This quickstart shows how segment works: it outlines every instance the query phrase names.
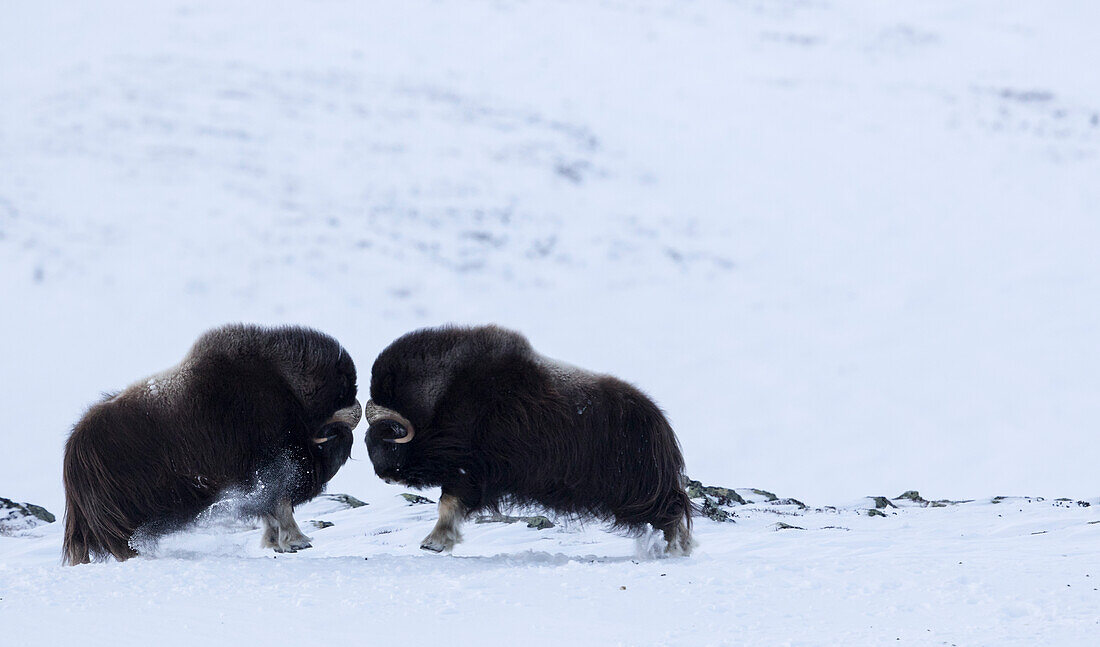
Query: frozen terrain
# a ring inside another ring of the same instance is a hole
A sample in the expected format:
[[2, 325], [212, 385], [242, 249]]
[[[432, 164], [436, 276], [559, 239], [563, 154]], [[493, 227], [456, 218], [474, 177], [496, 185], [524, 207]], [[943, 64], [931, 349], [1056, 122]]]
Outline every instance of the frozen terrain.
[[[452, 557], [430, 554], [417, 548], [435, 519], [435, 505], [410, 505], [396, 490], [353, 509], [323, 498], [300, 508], [297, 515], [315, 548], [278, 556], [259, 548], [260, 530], [254, 525], [225, 522], [168, 538], [151, 555], [128, 561], [69, 568], [58, 567], [59, 523], [39, 527], [25, 536], [0, 540], [0, 634], [12, 645], [56, 645], [78, 632], [83, 645], [259, 644], [280, 641], [333, 644], [427, 644], [442, 640], [459, 644], [590, 645], [1094, 645], [1100, 630], [1099, 498], [1087, 501], [1010, 498], [923, 508], [911, 501], [860, 499], [838, 507], [806, 508], [780, 500], [772, 503], [743, 489], [747, 504], [727, 506], [737, 523], [695, 522], [700, 547], [691, 558], [647, 559], [632, 540], [568, 523], [537, 531], [522, 523], [469, 523]], [[884, 516], [868, 516], [878, 503]], [[319, 530], [313, 521], [333, 524]]]
[[[699, 520], [700, 552], [689, 560], [635, 560], [633, 543], [592, 528], [472, 525], [454, 558], [418, 554], [431, 509], [409, 506], [373, 476], [361, 444], [331, 486], [372, 505], [334, 513], [313, 550], [276, 560], [260, 552], [255, 530], [219, 527], [169, 540], [150, 558], [69, 570], [59, 568], [59, 523], [0, 538], [0, 644], [50, 644], [78, 630], [92, 644], [145, 644], [168, 627], [176, 641], [440, 639], [596, 644], [1095, 644], [1100, 600], [1087, 583], [1100, 575], [1097, 457], [1100, 449], [1100, 44], [1100, 5], [1090, 0], [1004, 3], [991, 0], [403, 0], [399, 2], [61, 2], [0, 5], [0, 496], [62, 510], [60, 457], [70, 426], [96, 397], [176, 363], [201, 331], [227, 321], [307, 323], [337, 336], [357, 361], [363, 387], [376, 352], [407, 329], [449, 322], [495, 322], [523, 330], [546, 355], [622, 376], [652, 394], [673, 420], [692, 475], [709, 483], [771, 487], [808, 503], [796, 530], [772, 531], [774, 512], [745, 512], [735, 525]], [[976, 502], [947, 508], [906, 508], [886, 518], [857, 516], [860, 505], [824, 506], [911, 489]], [[1040, 497], [1013, 507], [987, 503], [995, 494]], [[1088, 508], [1055, 503], [1062, 496], [1094, 503]]]

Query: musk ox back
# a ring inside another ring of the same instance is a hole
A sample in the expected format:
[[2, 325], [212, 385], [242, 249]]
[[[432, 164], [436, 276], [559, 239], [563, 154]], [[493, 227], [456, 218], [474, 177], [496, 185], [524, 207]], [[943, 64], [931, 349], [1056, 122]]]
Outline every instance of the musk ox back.
[[460, 538], [457, 526], [469, 512], [506, 503], [541, 505], [566, 514], [599, 517], [627, 530], [642, 531], [648, 524], [664, 532], [670, 554], [688, 554], [691, 549], [691, 506], [684, 488], [684, 462], [675, 434], [657, 405], [638, 389], [614, 377], [595, 374], [542, 357], [516, 332], [492, 327], [423, 329], [400, 337], [380, 354], [372, 368], [371, 399], [364, 412], [370, 424], [366, 440], [374, 468], [379, 477], [416, 487], [441, 486], [440, 520], [420, 548], [438, 552], [451, 549]]
[[317, 496], [351, 454], [352, 430], [360, 419], [354, 363], [333, 338], [311, 329], [295, 327], [268, 328], [246, 325], [228, 325], [203, 334], [178, 366], [135, 384], [93, 405], [76, 425], [66, 444], [63, 470], [66, 499], [64, 561], [75, 565], [111, 555], [121, 561], [137, 554], [130, 542], [137, 531], [154, 538], [189, 522], [227, 491], [249, 491], [238, 513], [262, 518], [265, 528], [262, 545], [284, 552], [310, 546], [293, 519], [293, 506]]

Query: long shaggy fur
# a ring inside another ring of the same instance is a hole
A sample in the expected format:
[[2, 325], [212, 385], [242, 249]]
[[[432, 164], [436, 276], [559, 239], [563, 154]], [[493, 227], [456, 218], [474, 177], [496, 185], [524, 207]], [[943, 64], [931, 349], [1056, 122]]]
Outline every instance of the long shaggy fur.
[[[137, 554], [129, 542], [137, 530], [154, 537], [189, 522], [226, 490], [263, 488], [242, 513], [248, 515], [272, 514], [279, 499], [298, 504], [316, 496], [349, 456], [352, 439], [350, 426], [329, 420], [337, 410], [355, 405], [356, 376], [353, 362], [336, 340], [317, 331], [296, 327], [270, 328], [232, 324], [204, 334], [177, 367], [136, 384], [92, 406], [74, 428], [66, 444], [63, 472], [66, 500], [63, 560], [73, 565], [108, 556], [123, 560]], [[319, 444], [311, 439], [326, 435], [331, 439]]]
[[451, 327], [416, 331], [399, 338], [381, 353], [372, 367], [371, 401], [406, 417], [416, 432], [407, 444], [380, 443], [373, 426], [367, 440], [378, 476], [417, 487], [442, 486], [443, 493], [456, 496], [469, 512], [499, 506], [502, 502], [540, 505], [562, 513], [604, 519], [621, 528], [642, 532], [647, 524], [664, 531], [672, 552], [690, 553], [691, 504], [685, 490], [684, 462], [676, 436], [658, 406], [640, 390], [614, 377], [598, 375], [541, 357], [519, 333], [491, 326], [472, 328]]

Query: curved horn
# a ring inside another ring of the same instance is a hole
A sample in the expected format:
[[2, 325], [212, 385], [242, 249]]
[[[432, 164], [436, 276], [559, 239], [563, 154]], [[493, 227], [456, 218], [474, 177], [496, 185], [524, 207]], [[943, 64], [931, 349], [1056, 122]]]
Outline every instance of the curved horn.
[[362, 417], [363, 410], [361, 404], [356, 400], [354, 404], [348, 407], [336, 411], [326, 424], [334, 422], [340, 422], [346, 424], [353, 429], [357, 426]]
[[397, 412], [378, 405], [369, 400], [364, 408], [365, 417], [370, 425], [383, 420], [391, 420], [401, 425], [407, 432], [406, 436], [387, 441], [399, 444], [409, 443], [413, 438], [415, 434], [413, 425], [403, 416]]
[[412, 427], [407, 426], [403, 428], [405, 428], [407, 432], [405, 436], [400, 438], [396, 438], [390, 441], [396, 444], [402, 444], [410, 442], [414, 436], [414, 432]]

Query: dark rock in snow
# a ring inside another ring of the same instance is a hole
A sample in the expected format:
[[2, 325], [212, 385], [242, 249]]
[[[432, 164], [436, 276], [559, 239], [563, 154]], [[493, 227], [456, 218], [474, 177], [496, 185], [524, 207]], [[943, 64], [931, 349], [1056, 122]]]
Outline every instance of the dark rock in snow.
[[334, 526], [335, 524], [331, 522], [323, 520], [310, 520], [309, 523], [318, 529], [322, 529]]
[[765, 497], [766, 501], [770, 502], [775, 501], [779, 498], [773, 493], [766, 491], [753, 488], [751, 491], [757, 495]]
[[18, 503], [0, 496], [0, 535], [12, 534], [33, 528], [39, 525], [56, 522], [56, 517], [43, 507], [28, 503]]
[[702, 514], [717, 522], [733, 522], [732, 514], [718, 507], [709, 497], [704, 499], [701, 509]]
[[798, 507], [801, 509], [805, 509], [809, 507], [799, 500], [792, 498], [778, 498], [775, 500], [769, 502], [775, 505], [793, 505]]
[[736, 503], [740, 505], [745, 505], [747, 501], [731, 488], [720, 487], [716, 486], [705, 486], [699, 481], [690, 480], [686, 488], [689, 498], [697, 498], [712, 497], [716, 499], [717, 505], [723, 505], [727, 506]]
[[340, 503], [344, 505], [348, 508], [356, 508], [368, 505], [368, 504], [350, 495], [341, 493], [335, 493], [331, 494], [322, 494], [319, 498], [325, 499]]
[[951, 505], [970, 502], [969, 500], [962, 500], [958, 501], [948, 500], [927, 500], [920, 496], [919, 492], [915, 490], [909, 490], [894, 498], [894, 500], [908, 500], [923, 507], [945, 507]]
[[496, 522], [507, 523], [525, 522], [528, 528], [532, 528], [540, 530], [554, 527], [556, 525], [545, 516], [520, 516], [496, 515], [490, 516], [481, 516], [476, 519], [476, 523], [480, 524]]
[[436, 503], [432, 500], [422, 496], [410, 493], [402, 493], [400, 496], [402, 497], [411, 504], [433, 504]]

